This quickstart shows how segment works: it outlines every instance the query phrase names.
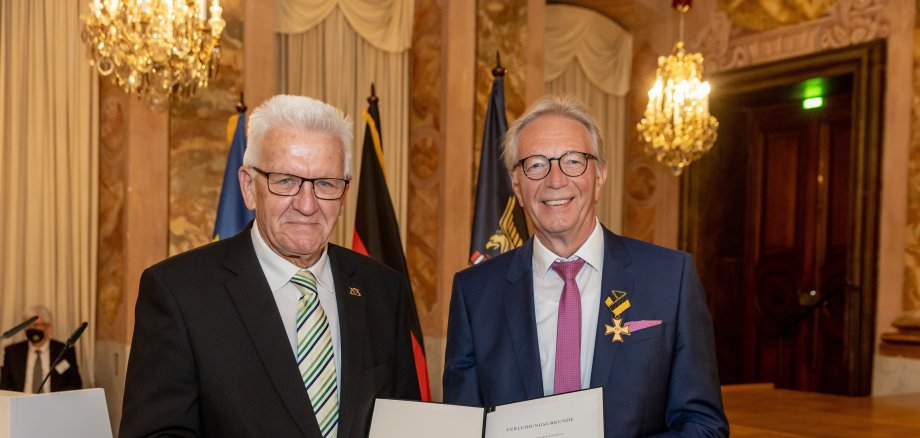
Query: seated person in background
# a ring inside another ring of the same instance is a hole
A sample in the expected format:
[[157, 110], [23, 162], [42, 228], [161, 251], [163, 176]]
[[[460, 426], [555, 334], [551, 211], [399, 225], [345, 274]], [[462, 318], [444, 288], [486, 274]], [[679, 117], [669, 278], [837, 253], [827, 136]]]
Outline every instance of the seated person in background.
[[25, 333], [27, 340], [6, 347], [4, 351], [4, 363], [0, 377], [0, 389], [30, 393], [45, 393], [81, 389], [82, 383], [76, 358], [75, 349], [70, 349], [65, 352], [62, 359], [53, 369], [49, 381], [39, 388], [53, 361], [64, 347], [64, 343], [51, 339], [52, 329], [52, 316], [49, 309], [40, 305], [31, 307], [24, 320], [38, 315], [37, 320], [28, 327]]

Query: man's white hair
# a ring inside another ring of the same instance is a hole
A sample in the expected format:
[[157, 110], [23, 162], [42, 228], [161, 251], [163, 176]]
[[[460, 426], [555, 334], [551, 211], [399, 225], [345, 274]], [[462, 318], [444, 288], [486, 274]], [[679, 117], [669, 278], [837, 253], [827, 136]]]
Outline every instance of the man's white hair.
[[29, 308], [26, 312], [24, 318], [27, 319], [33, 316], [39, 316], [40, 320], [46, 323], [52, 323], [52, 314], [50, 310], [46, 307], [42, 305], [34, 305]]
[[267, 134], [274, 129], [290, 129], [327, 134], [339, 139], [343, 147], [344, 165], [344, 179], [350, 179], [352, 167], [351, 153], [352, 131], [353, 127], [351, 119], [341, 110], [324, 102], [306, 96], [276, 95], [257, 107], [248, 118], [247, 146], [242, 163], [247, 166], [258, 166], [262, 147]]

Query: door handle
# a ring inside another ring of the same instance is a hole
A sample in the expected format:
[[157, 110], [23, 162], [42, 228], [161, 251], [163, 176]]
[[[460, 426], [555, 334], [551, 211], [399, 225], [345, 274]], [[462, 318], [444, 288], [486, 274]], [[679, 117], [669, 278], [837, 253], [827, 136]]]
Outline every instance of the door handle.
[[800, 306], [811, 306], [817, 303], [820, 299], [820, 292], [816, 289], [799, 289], [798, 294], [798, 298]]

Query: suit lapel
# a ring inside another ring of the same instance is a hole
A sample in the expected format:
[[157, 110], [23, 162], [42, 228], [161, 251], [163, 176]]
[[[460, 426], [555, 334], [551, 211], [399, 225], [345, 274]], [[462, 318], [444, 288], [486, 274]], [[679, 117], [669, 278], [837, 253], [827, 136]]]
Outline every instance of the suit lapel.
[[273, 296], [255, 253], [249, 231], [251, 224], [244, 231], [228, 239], [229, 248], [225, 267], [236, 274], [225, 282], [225, 286], [239, 313], [241, 319], [275, 388], [294, 420], [306, 436], [320, 436], [320, 431], [298, 369]]
[[13, 368], [11, 364], [14, 379], [17, 383], [18, 391], [23, 392], [25, 391], [25, 383], [29, 344], [27, 340], [15, 345], [8, 351], [9, 355], [5, 360], [9, 361], [12, 364], [18, 364]]
[[514, 348], [514, 352], [524, 385], [526, 395], [528, 399], [542, 397], [544, 393], [536, 328], [532, 279], [532, 268], [533, 240], [531, 239], [515, 252], [514, 257], [509, 267], [506, 277], [509, 284], [505, 289], [503, 299], [509, 334]]
[[595, 344], [590, 387], [605, 386], [611, 374], [614, 359], [619, 350], [618, 345], [611, 342], [610, 337], [605, 335], [605, 325], [611, 323], [612, 313], [604, 302], [613, 290], [633, 292], [635, 284], [635, 278], [629, 271], [627, 267], [631, 262], [631, 258], [619, 237], [604, 228], [604, 260], [599, 310], [597, 322], [597, 337]]
[[361, 345], [365, 340], [366, 329], [365, 324], [365, 301], [349, 294], [355, 271], [353, 266], [346, 265], [338, 255], [343, 249], [335, 245], [329, 243], [328, 250], [334, 282], [339, 318], [340, 341], [341, 345], [340, 351], [341, 379], [338, 383], [340, 387], [340, 404], [339, 423], [337, 436], [344, 438], [349, 437], [360, 397], [361, 389], [362, 353], [369, 349]]

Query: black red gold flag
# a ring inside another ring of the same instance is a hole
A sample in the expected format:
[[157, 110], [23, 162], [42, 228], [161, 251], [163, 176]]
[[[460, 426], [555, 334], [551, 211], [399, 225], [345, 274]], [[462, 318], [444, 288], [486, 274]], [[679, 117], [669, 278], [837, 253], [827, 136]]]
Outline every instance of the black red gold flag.
[[[362, 114], [367, 124], [365, 133], [360, 172], [355, 224], [352, 249], [368, 256], [403, 274], [408, 282], [409, 274], [402, 246], [394, 208], [387, 188], [380, 132], [380, 117], [376, 98], [372, 85], [372, 96], [368, 98], [369, 108]], [[413, 351], [420, 390], [423, 401], [430, 401], [430, 391], [426, 360], [421, 329], [414, 298], [410, 283], [406, 300]]]

